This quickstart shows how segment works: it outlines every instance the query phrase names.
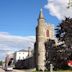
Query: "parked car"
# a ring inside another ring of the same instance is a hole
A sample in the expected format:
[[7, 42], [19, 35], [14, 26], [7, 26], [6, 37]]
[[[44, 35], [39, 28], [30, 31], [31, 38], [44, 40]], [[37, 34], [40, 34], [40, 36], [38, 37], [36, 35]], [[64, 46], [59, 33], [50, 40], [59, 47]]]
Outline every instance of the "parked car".
[[72, 67], [72, 60], [69, 60], [67, 63], [68, 66], [71, 67]]
[[7, 67], [5, 67], [4, 70], [8, 71], [12, 71], [13, 69], [13, 67], [9, 66]]

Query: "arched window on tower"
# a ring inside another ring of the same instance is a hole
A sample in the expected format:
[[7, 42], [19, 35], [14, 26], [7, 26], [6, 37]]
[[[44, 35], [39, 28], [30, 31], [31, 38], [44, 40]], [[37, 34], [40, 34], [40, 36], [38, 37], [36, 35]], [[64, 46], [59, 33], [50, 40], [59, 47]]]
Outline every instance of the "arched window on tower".
[[46, 30], [46, 37], [49, 37], [49, 30]]

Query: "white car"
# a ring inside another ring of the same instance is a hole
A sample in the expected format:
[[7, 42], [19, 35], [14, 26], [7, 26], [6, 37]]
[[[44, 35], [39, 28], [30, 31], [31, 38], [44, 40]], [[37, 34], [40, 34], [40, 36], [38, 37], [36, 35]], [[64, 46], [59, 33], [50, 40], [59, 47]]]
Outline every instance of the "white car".
[[14, 68], [9, 66], [4, 68], [6, 69], [4, 70], [8, 71], [12, 71], [13, 69]]

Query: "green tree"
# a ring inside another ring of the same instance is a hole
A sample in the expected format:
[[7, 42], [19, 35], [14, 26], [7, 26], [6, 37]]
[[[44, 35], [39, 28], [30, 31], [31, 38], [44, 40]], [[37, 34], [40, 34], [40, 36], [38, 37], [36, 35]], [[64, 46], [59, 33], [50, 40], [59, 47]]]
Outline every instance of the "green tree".
[[2, 61], [0, 61], [0, 65], [2, 65]]
[[[65, 18], [65, 20], [62, 20], [62, 22], [57, 26], [57, 29], [56, 29], [56, 36], [58, 38], [59, 41], [63, 41], [64, 42], [64, 45], [61, 46], [58, 46], [59, 49], [59, 53], [58, 52], [61, 61], [62, 60], [61, 62], [63, 62], [63, 65], [62, 65], [64, 67], [65, 64], [64, 64], [64, 62], [67, 62], [68, 60], [72, 60], [72, 18]], [[60, 54], [59, 53], [60, 53]]]
[[56, 59], [56, 54], [55, 41], [50, 39], [46, 41], [48, 42], [45, 43], [46, 54], [45, 52], [46, 60], [46, 65], [45, 65], [48, 70], [50, 66], [50, 64], [51, 64], [55, 65], [56, 61], [55, 63]]
[[50, 39], [46, 41], [48, 42], [45, 43], [46, 55], [45, 53], [46, 59], [46, 65], [45, 65], [48, 70], [50, 66], [50, 64], [53, 64], [55, 70], [56, 69], [67, 69], [68, 68], [67, 63], [67, 62], [70, 58], [68, 57], [71, 56], [71, 52], [70, 52], [67, 50], [66, 49], [64, 45], [62, 44], [57, 46], [55, 45], [55, 41]]
[[64, 20], [57, 26], [56, 33], [57, 33], [56, 36], [60, 41], [64, 41], [67, 47], [70, 48], [72, 47], [72, 18], [65, 18], [65, 20]]

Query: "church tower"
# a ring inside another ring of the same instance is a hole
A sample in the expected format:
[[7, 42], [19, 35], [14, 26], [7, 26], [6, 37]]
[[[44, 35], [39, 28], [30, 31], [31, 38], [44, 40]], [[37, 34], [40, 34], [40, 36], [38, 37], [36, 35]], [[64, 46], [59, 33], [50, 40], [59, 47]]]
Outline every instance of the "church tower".
[[44, 44], [45, 40], [44, 36], [45, 38], [45, 27], [44, 29], [45, 25], [45, 21], [42, 10], [41, 8], [38, 20], [38, 25], [36, 29], [36, 47], [37, 51], [36, 49], [37, 53], [36, 59], [37, 63], [36, 61], [37, 67], [37, 69], [40, 70], [45, 70], [45, 45]]
[[54, 38], [54, 30], [52, 25], [50, 24], [48, 24], [46, 23], [44, 18], [42, 9], [41, 8], [38, 20], [38, 24], [36, 28], [36, 41], [34, 50], [35, 56], [35, 62], [37, 71], [38, 70], [42, 70], [43, 72], [46, 68], [45, 67], [45, 59], [46, 61], [45, 54], [46, 53], [45, 49], [46, 51], [45, 46], [45, 41], [46, 43], [47, 39], [51, 39]]

